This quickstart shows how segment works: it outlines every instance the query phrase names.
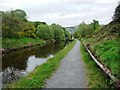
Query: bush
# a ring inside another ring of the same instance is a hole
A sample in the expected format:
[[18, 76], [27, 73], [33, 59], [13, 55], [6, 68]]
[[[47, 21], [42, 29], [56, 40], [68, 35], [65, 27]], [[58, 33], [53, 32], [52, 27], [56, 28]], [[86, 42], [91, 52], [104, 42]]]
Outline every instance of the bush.
[[71, 39], [71, 35], [69, 31], [65, 30], [64, 29], [65, 38], [66, 40], [70, 40]]
[[38, 25], [37, 30], [37, 34], [39, 37], [40, 38], [46, 40], [50, 40], [54, 39], [54, 31], [49, 27], [51, 26], [45, 25]]
[[75, 39], [76, 38], [80, 38], [90, 36], [92, 35], [93, 31], [97, 30], [99, 27], [100, 26], [98, 21], [94, 20], [93, 19], [93, 23], [89, 24], [85, 24], [84, 22], [80, 24], [77, 28], [77, 30], [74, 34]]
[[59, 41], [60, 40], [65, 40], [65, 34], [63, 28], [64, 27], [59, 26], [61, 25], [52, 24], [51, 27], [53, 31], [54, 29], [54, 39]]

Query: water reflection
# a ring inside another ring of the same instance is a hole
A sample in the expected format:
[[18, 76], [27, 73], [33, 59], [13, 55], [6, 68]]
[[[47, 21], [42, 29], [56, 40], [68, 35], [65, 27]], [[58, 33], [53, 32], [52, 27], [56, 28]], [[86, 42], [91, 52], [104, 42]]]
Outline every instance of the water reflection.
[[35, 46], [37, 47], [23, 49], [8, 53], [6, 53], [6, 54], [2, 56], [2, 64], [3, 80], [3, 84], [10, 83], [15, 81], [21, 77], [21, 76], [25, 75], [33, 70], [34, 70], [35, 67], [47, 61], [48, 59], [53, 57], [55, 53], [56, 53], [67, 45], [68, 42], [58, 42], [54, 43], [49, 43], [44, 46], [40, 47], [42, 46]]
[[2, 77], [3, 77], [2, 82], [4, 87], [4, 84], [7, 84], [13, 82], [17, 80], [23, 75], [21, 71], [18, 70], [13, 68], [14, 67], [7, 67], [4, 71]]
[[30, 56], [28, 59], [27, 64], [26, 73], [28, 73], [34, 70], [35, 67], [46, 62], [48, 59], [53, 57], [55, 56], [51, 55], [46, 58], [38, 58], [33, 55], [34, 56]]

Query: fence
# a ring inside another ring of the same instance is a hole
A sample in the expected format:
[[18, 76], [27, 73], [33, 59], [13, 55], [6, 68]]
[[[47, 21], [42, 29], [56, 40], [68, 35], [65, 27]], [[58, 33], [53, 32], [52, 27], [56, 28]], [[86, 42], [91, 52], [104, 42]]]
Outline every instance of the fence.
[[93, 55], [89, 49], [83, 45], [88, 52], [89, 54], [97, 65], [101, 68], [104, 72], [114, 83], [116, 87], [116, 88], [120, 88], [120, 80], [119, 80], [112, 74], [111, 70], [110, 70], [105, 66], [100, 63]]

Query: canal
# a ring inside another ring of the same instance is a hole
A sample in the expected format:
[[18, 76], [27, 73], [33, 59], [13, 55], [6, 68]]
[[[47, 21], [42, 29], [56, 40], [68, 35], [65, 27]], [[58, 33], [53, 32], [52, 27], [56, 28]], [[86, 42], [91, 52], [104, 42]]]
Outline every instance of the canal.
[[9, 84], [16, 81], [17, 80], [18, 80], [22, 77], [33, 71], [37, 66], [42, 64], [44, 63], [50, 58], [54, 57], [54, 54], [58, 52], [65, 47], [68, 43], [68, 42], [61, 41], [63, 42], [47, 43], [47, 44], [43, 46], [39, 46], [28, 48], [23, 49], [14, 51], [7, 53], [3, 54], [2, 57], [2, 79], [3, 87], [7, 84]]

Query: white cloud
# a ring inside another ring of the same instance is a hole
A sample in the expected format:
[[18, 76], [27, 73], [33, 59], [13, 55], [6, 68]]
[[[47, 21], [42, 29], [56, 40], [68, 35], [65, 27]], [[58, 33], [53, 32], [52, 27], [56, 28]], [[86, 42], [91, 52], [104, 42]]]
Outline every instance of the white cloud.
[[119, 0], [0, 0], [0, 10], [5, 10], [18, 9], [16, 8], [22, 9], [27, 12], [28, 18], [29, 20], [38, 21], [44, 21], [48, 23], [48, 24], [55, 23], [53, 22], [60, 24], [64, 26], [78, 25], [80, 23], [84, 21], [88, 23], [92, 21], [94, 19], [96, 19], [100, 21], [100, 23], [105, 24], [109, 22], [112, 18], [115, 8], [116, 7]]

